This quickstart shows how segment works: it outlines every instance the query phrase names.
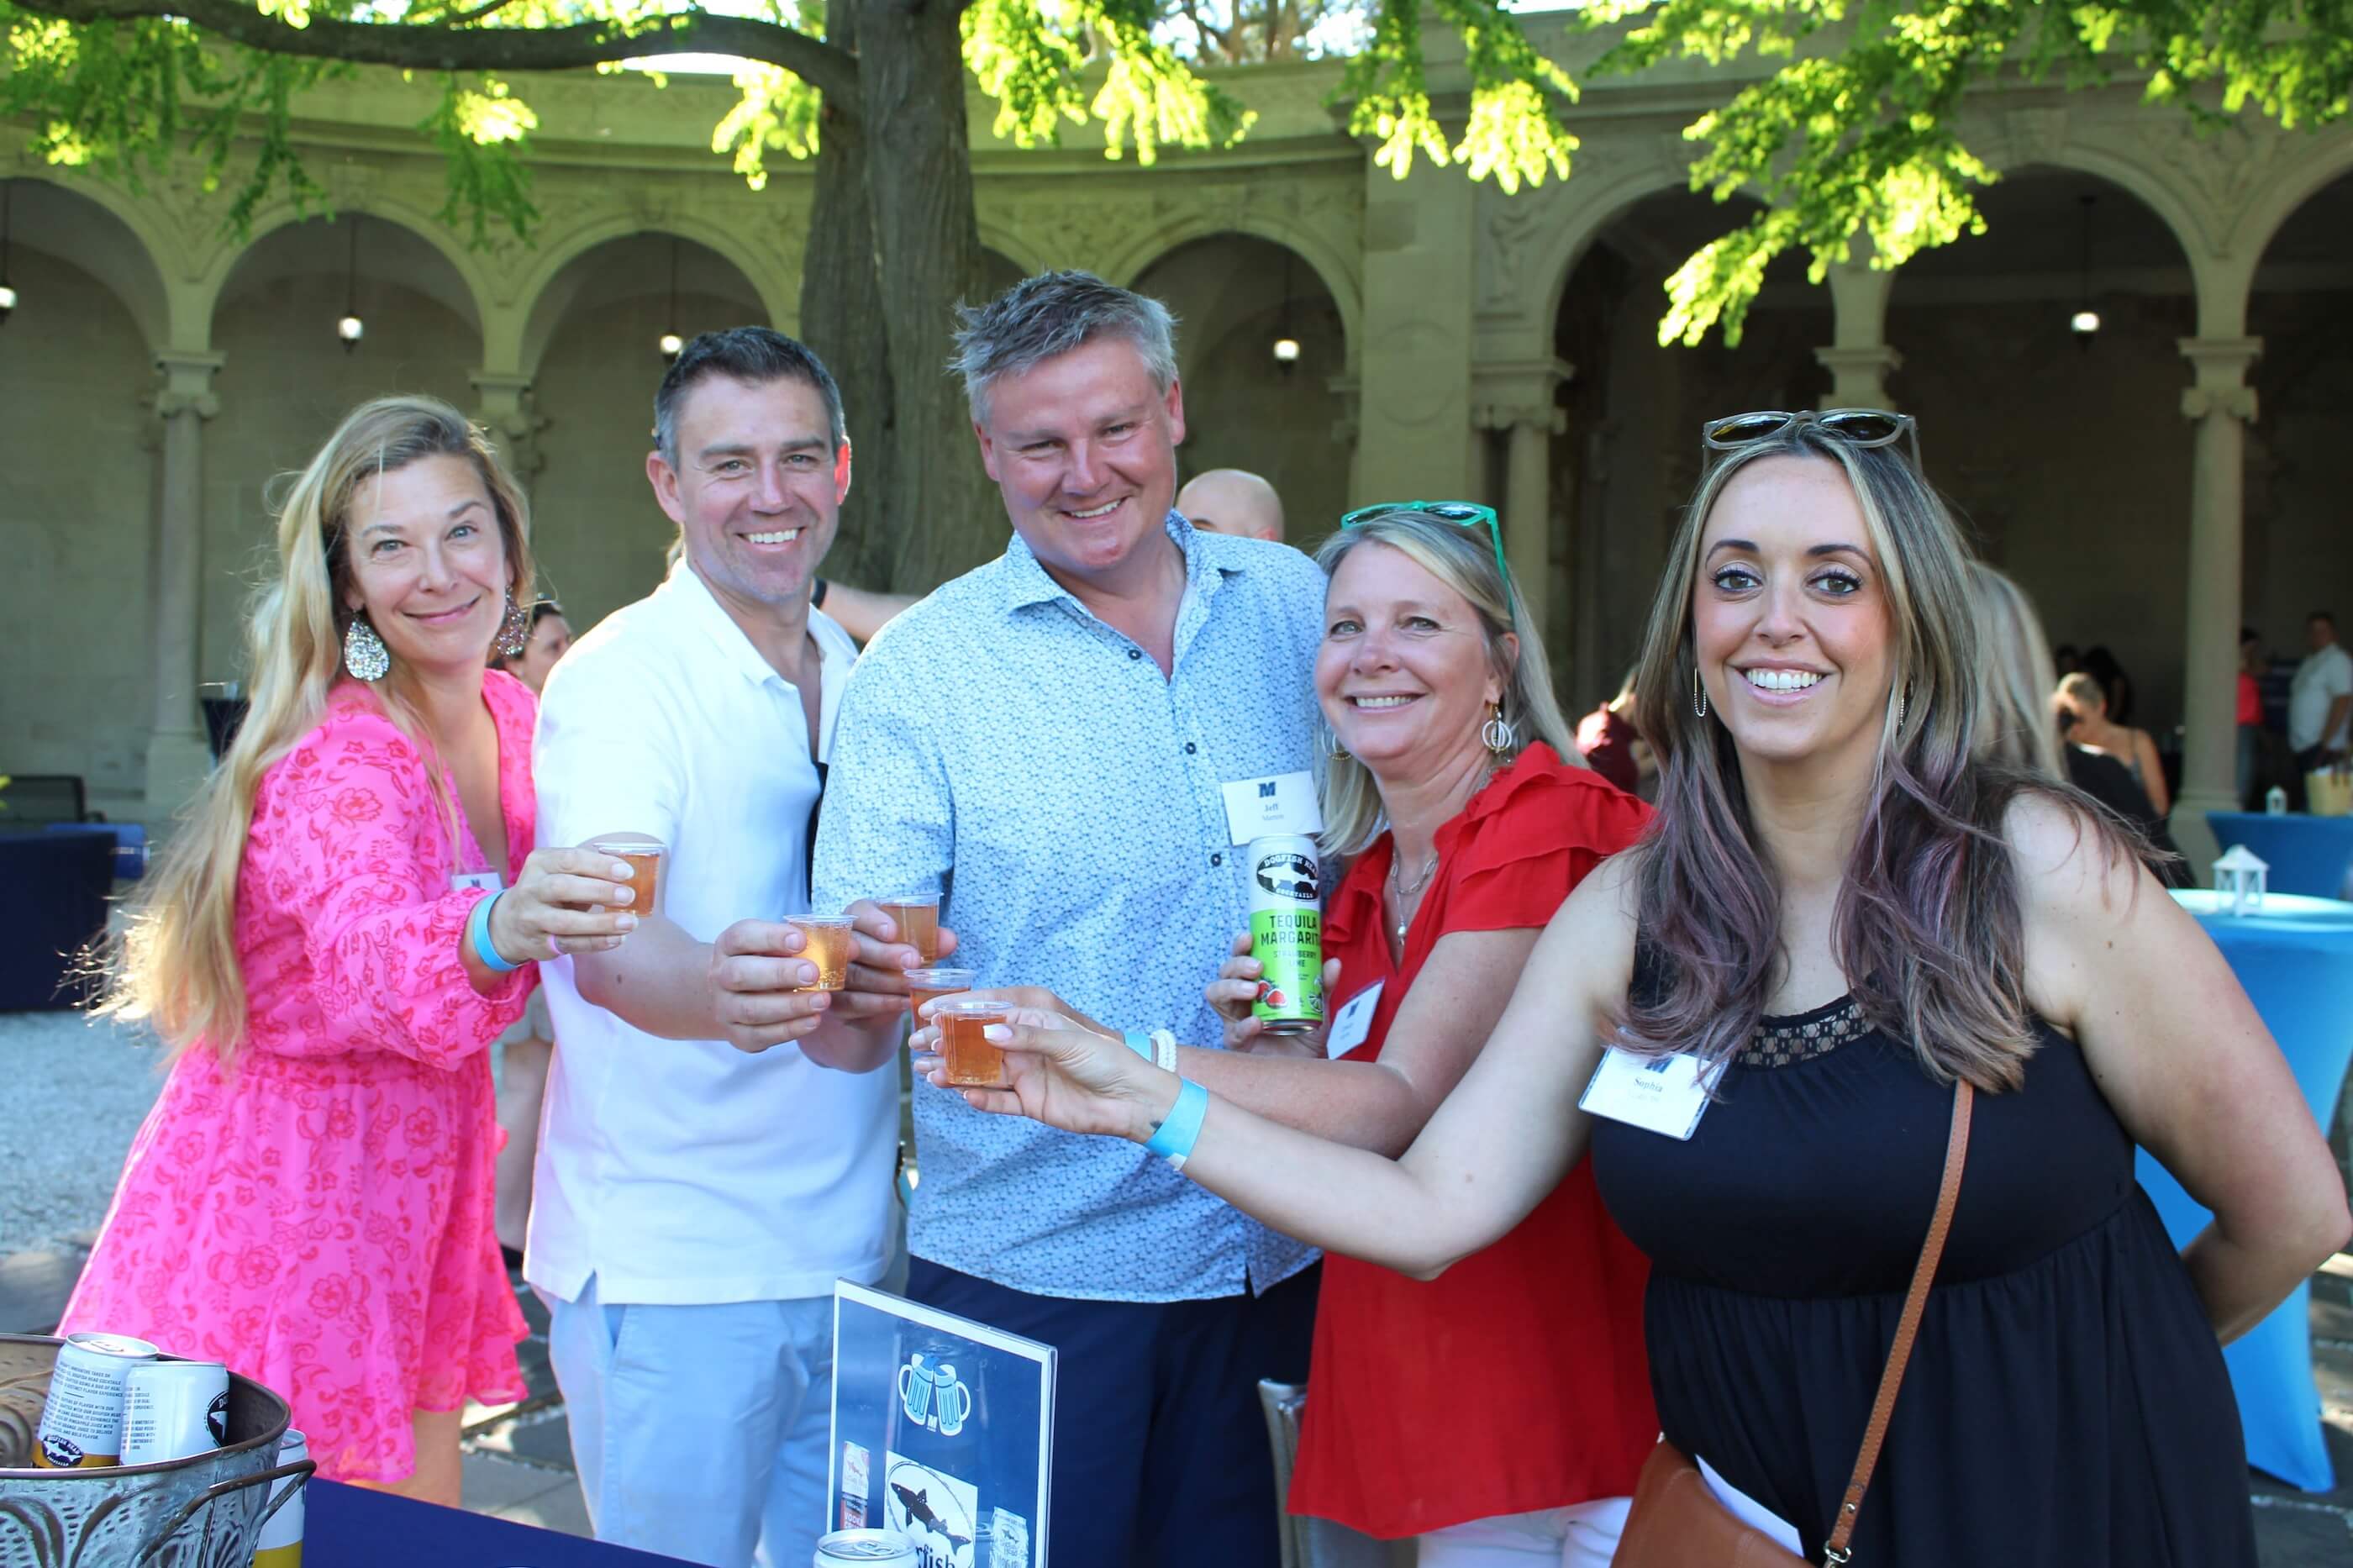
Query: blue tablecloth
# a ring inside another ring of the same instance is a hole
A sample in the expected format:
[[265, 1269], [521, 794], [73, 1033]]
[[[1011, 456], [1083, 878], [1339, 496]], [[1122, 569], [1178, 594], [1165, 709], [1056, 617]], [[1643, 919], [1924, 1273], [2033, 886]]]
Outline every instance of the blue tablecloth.
[[[2353, 904], [2280, 893], [2267, 895], [2260, 912], [2233, 918], [2209, 889], [2174, 893], [2211, 935], [2285, 1056], [2321, 1129], [2330, 1128], [2353, 1054]], [[2302, 1284], [2263, 1323], [2225, 1349], [2253, 1467], [2314, 1492], [2333, 1489], [2336, 1479], [2322, 1439], [2319, 1399], [2310, 1361], [2308, 1286]], [[2137, 1173], [2177, 1244], [2186, 1245], [2211, 1218], [2145, 1150], [2138, 1154]]]
[[369, 1489], [315, 1479], [305, 1489], [304, 1560], [322, 1568], [689, 1568], [679, 1560], [404, 1499]]
[[2347, 897], [2348, 871], [2353, 871], [2353, 816], [2317, 817], [2304, 814], [2279, 815], [2209, 811], [2209, 825], [2222, 849], [2242, 844], [2268, 864], [2267, 885], [2271, 890], [2331, 900]]

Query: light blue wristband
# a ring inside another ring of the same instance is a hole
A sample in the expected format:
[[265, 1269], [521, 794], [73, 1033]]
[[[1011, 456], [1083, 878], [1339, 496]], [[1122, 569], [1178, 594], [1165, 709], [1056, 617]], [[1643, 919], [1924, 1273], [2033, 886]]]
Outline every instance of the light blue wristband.
[[477, 957], [484, 966], [495, 973], [509, 973], [521, 967], [520, 963], [508, 962], [500, 954], [491, 938], [489, 929], [491, 909], [504, 894], [504, 889], [480, 900], [474, 906], [469, 923], [469, 939]]
[[1209, 1101], [1208, 1090], [1191, 1079], [1180, 1079], [1180, 1091], [1171, 1111], [1145, 1145], [1147, 1150], [1166, 1159], [1175, 1169], [1182, 1171], [1197, 1142]]
[[1127, 1032], [1123, 1037], [1125, 1044], [1147, 1062], [1154, 1060], [1154, 1047], [1147, 1033]]

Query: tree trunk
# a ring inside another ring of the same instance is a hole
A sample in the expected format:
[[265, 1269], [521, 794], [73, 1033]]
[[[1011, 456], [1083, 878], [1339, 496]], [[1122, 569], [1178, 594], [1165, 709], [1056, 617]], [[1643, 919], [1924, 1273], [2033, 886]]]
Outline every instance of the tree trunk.
[[998, 553], [1008, 532], [1002, 504], [982, 471], [961, 386], [945, 370], [955, 302], [980, 296], [984, 275], [975, 213], [959, 6], [951, 0], [857, 0], [860, 81], [873, 239], [892, 403], [891, 515], [878, 520], [894, 542], [892, 586], [921, 592]]
[[[801, 336], [824, 362], [840, 387], [853, 449], [853, 484], [842, 513], [841, 531], [824, 568], [831, 576], [863, 589], [892, 587], [895, 559], [892, 520], [909, 515], [898, 494], [906, 466], [895, 448], [896, 426], [871, 215], [868, 200], [865, 133], [857, 115], [828, 105], [823, 114], [815, 173], [815, 194], [806, 236], [800, 304]], [[826, 21], [828, 40], [854, 54], [858, 47], [859, 0], [828, 0]]]

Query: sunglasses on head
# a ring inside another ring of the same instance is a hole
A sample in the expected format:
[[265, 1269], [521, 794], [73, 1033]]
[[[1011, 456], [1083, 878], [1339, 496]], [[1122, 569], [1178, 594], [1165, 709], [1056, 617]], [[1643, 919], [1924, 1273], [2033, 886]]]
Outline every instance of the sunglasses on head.
[[1492, 547], [1501, 579], [1507, 584], [1511, 582], [1496, 510], [1484, 505], [1464, 501], [1439, 501], [1417, 500], [1384, 503], [1356, 509], [1344, 514], [1339, 522], [1343, 531], [1356, 528], [1385, 513], [1408, 512], [1430, 517], [1467, 529], [1483, 524], [1490, 534]]
[[1703, 426], [1703, 444], [1713, 450], [1734, 450], [1778, 437], [1796, 426], [1810, 424], [1858, 448], [1874, 448], [1905, 441], [1916, 468], [1920, 461], [1916, 420], [1907, 415], [1875, 409], [1845, 408], [1822, 411], [1754, 411], [1712, 420]]

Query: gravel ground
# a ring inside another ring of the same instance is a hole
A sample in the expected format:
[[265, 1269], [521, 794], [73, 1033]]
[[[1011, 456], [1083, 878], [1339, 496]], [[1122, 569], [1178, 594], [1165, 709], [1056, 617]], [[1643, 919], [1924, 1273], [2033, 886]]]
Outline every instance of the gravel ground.
[[0, 1013], [0, 1076], [7, 1112], [0, 1118], [0, 1256], [83, 1237], [98, 1228], [110, 1202], [131, 1140], [161, 1088], [162, 1054], [143, 1030], [110, 1023], [92, 1024], [75, 1012]]

